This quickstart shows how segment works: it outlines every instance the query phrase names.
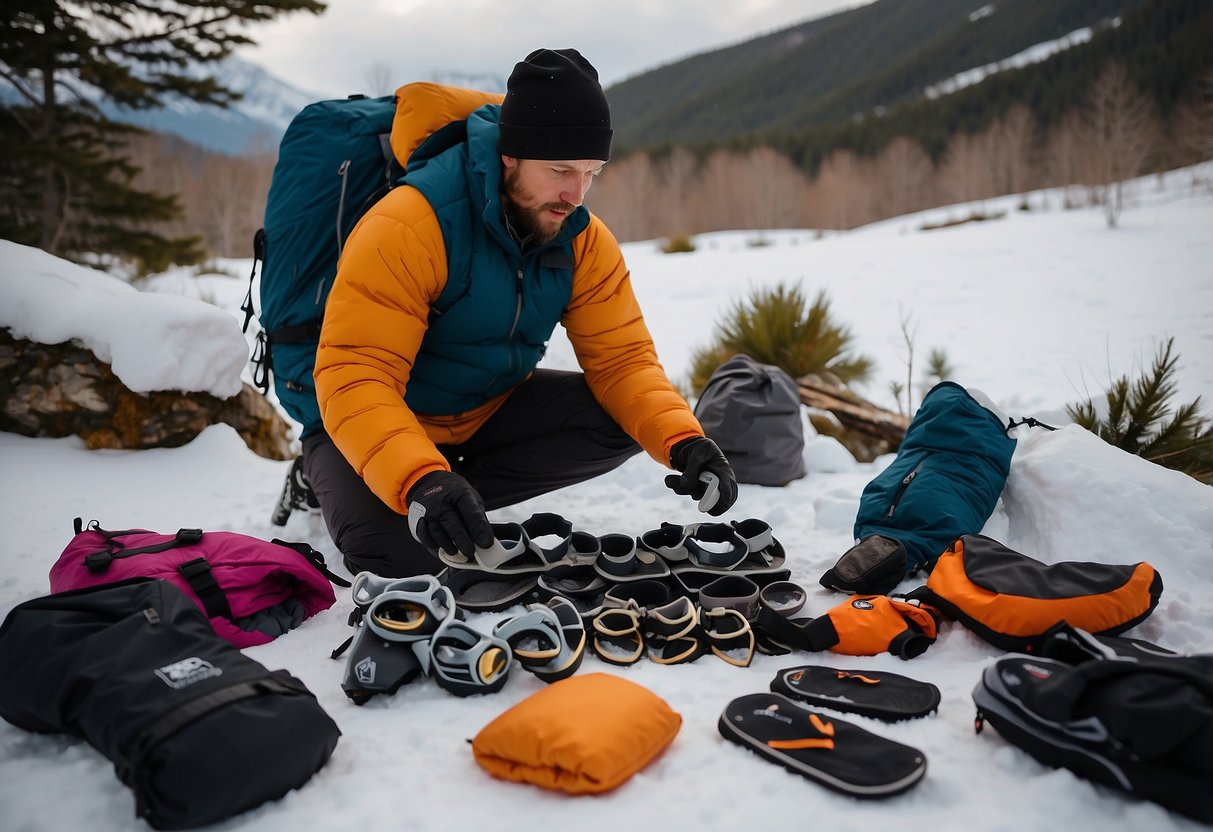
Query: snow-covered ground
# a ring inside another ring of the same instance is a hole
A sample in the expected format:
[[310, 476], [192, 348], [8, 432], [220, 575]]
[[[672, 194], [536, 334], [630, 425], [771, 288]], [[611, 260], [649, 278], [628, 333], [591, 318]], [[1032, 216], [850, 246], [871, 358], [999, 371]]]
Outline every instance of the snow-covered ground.
[[[913, 661], [814, 654], [758, 658], [745, 670], [707, 656], [691, 665], [614, 668], [588, 656], [581, 670], [617, 673], [656, 692], [683, 716], [683, 728], [666, 753], [620, 788], [599, 798], [575, 798], [492, 779], [474, 764], [467, 740], [501, 712], [541, 688], [539, 680], [517, 670], [500, 694], [459, 700], [425, 679], [359, 709], [338, 688], [343, 665], [328, 653], [347, 636], [348, 599], [339, 593], [338, 605], [273, 643], [246, 652], [270, 668], [285, 667], [308, 685], [344, 732], [331, 762], [301, 790], [221, 825], [230, 830], [338, 829], [390, 826], [419, 830], [564, 828], [771, 829], [802, 824], [851, 830], [879, 825], [977, 830], [1197, 829], [1192, 821], [1036, 763], [990, 730], [974, 735], [971, 691], [984, 665], [1001, 653], [956, 625], [946, 625], [937, 643]], [[772, 231], [761, 248], [746, 231], [701, 236], [694, 254], [661, 255], [654, 242], [625, 245], [636, 288], [665, 367], [684, 382], [693, 350], [709, 342], [717, 316], [756, 286], [794, 280], [809, 294], [826, 287], [837, 316], [853, 328], [857, 349], [878, 361], [868, 396], [891, 406], [886, 383], [905, 376], [901, 320], [912, 321], [919, 359], [935, 346], [947, 351], [959, 383], [982, 390], [1008, 414], [1064, 423], [1064, 405], [1101, 392], [1108, 380], [1149, 364], [1158, 345], [1172, 335], [1183, 362], [1177, 379], [1182, 402], [1201, 395], [1208, 415], [1213, 391], [1213, 193], [1192, 183], [1207, 167], [1137, 181], [1120, 229], [1108, 230], [1098, 209], [1060, 212], [1056, 194], [1033, 194], [1030, 213], [991, 200], [985, 209], [1008, 208], [1005, 219], [922, 232], [921, 224], [967, 215], [969, 206], [941, 209], [819, 239], [810, 231]], [[268, 523], [287, 465], [251, 455], [231, 428], [214, 426], [182, 449], [85, 452], [79, 439], [31, 439], [0, 433], [0, 498], [7, 535], [0, 612], [48, 591], [47, 571], [71, 536], [72, 517], [98, 520], [107, 528], [203, 528], [310, 541], [340, 570], [340, 559], [319, 518], [296, 513], [283, 531]], [[1213, 488], [1123, 453], [1073, 427], [1022, 433], [1003, 500], [983, 531], [1040, 560], [1150, 561], [1167, 586], [1153, 616], [1131, 634], [1182, 652], [1213, 652]], [[872, 731], [923, 750], [930, 764], [925, 780], [903, 796], [871, 803], [842, 797], [777, 768], [720, 738], [715, 720], [732, 697], [765, 690], [778, 669], [803, 663], [893, 671], [935, 683], [944, 695], [937, 715], [896, 725], [846, 716]], [[218, 324], [212, 305], [137, 295], [36, 251], [0, 241], [0, 324], [35, 338], [74, 336], [113, 356], [116, 370], [131, 386], [174, 379], [196, 390], [232, 382], [239, 327]], [[0, 722], [0, 829], [137, 829], [131, 796], [103, 757], [76, 739], [32, 735]], [[785, 545], [793, 577], [809, 589], [809, 610], [822, 613], [842, 599], [818, 587], [817, 578], [848, 547], [861, 489], [887, 463], [855, 464], [832, 440], [810, 436], [806, 449], [810, 474], [782, 489], [745, 485], [729, 519], [761, 517]], [[493, 514], [495, 520], [521, 520], [538, 511], [557, 511], [588, 531], [640, 533], [666, 522], [693, 522], [695, 508], [663, 487], [664, 468], [637, 457], [610, 475]], [[184, 270], [151, 281], [163, 294], [205, 297], [237, 321], [249, 263], [224, 264], [235, 274], [186, 279]], [[556, 337], [546, 358], [550, 367], [575, 367], [568, 343]], [[104, 304], [105, 315], [72, 314], [69, 303]], [[472, 624], [488, 629], [503, 613], [472, 617]], [[143, 334], [143, 349], [126, 349], [123, 341]]]

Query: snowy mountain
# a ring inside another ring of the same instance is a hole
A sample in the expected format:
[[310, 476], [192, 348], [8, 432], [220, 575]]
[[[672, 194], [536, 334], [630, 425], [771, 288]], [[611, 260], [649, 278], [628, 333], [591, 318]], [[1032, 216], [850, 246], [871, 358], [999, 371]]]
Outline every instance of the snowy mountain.
[[[155, 131], [179, 136], [207, 149], [230, 154], [275, 147], [293, 116], [309, 103], [320, 100], [323, 96], [298, 89], [262, 68], [232, 56], [218, 63], [194, 66], [191, 73], [196, 77], [213, 76], [224, 86], [241, 94], [242, 98], [227, 108], [202, 105], [187, 99], [166, 95], [163, 108], [149, 110], [133, 110], [116, 106], [104, 100], [95, 88], [76, 82], [72, 87], [97, 104], [107, 116], [117, 121], [134, 124]], [[6, 80], [0, 79], [0, 101], [6, 104], [18, 101], [17, 93]]]
[[219, 63], [194, 67], [197, 73], [211, 75], [224, 86], [240, 93], [243, 97], [228, 108], [205, 106], [182, 98], [167, 98], [163, 109], [135, 111], [103, 105], [111, 117], [156, 131], [176, 135], [209, 149], [232, 154], [268, 147], [275, 147], [293, 116], [309, 103], [320, 100], [323, 96], [298, 89], [262, 68], [235, 57], [230, 57]]

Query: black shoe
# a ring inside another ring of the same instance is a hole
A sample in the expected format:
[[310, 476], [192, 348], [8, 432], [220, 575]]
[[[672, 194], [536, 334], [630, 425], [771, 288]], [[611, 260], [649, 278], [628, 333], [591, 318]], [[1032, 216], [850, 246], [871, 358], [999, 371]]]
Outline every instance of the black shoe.
[[303, 471], [301, 457], [297, 457], [287, 474], [283, 488], [271, 519], [273, 525], [284, 526], [293, 510], [300, 509], [313, 513], [320, 511], [319, 503]]

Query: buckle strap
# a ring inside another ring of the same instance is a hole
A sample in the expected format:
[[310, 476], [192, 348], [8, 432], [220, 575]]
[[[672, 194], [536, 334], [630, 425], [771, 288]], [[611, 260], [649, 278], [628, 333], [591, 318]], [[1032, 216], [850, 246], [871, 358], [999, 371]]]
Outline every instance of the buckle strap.
[[[572, 522], [558, 514], [547, 512], [535, 514], [521, 523], [529, 548], [534, 552], [546, 563], [553, 563], [565, 557], [569, 550], [573, 527]], [[546, 548], [535, 542], [535, 538], [555, 535], [560, 539], [554, 546]]]
[[[745, 560], [749, 553], [748, 546], [733, 526], [725, 523], [701, 523], [688, 535], [685, 544], [691, 560], [701, 566], [722, 569], [732, 569]], [[707, 546], [703, 544], [716, 544], [724, 547]]]
[[118, 537], [142, 532], [139, 530], [129, 530], [118, 532], [110, 532], [90, 525], [90, 530], [100, 532], [107, 541], [107, 548], [87, 554], [82, 561], [90, 572], [95, 574], [107, 570], [114, 559], [130, 557], [135, 555], [160, 552], [196, 544], [202, 540], [203, 531], [197, 528], [181, 529], [171, 538], [162, 542], [128, 549], [123, 547]]
[[204, 557], [199, 557], [178, 566], [179, 571], [201, 601], [208, 617], [232, 620], [234, 617], [225, 594], [215, 579], [210, 566]]
[[699, 603], [705, 610], [714, 610], [719, 608], [735, 610], [748, 620], [753, 620], [757, 615], [760, 602], [760, 591], [758, 585], [744, 575], [726, 575], [712, 581], [699, 589]]
[[271, 543], [289, 548], [301, 554], [306, 560], [326, 577], [332, 584], [345, 588], [351, 587], [351, 582], [334, 573], [328, 569], [323, 554], [305, 542], [288, 542], [278, 538], [272, 538]]
[[600, 536], [599, 540], [600, 552], [596, 561], [600, 571], [616, 577], [622, 577], [632, 574], [636, 569], [636, 539], [629, 535], [618, 533], [611, 533]]
[[136, 815], [145, 818], [149, 810], [147, 799], [148, 782], [153, 774], [145, 762], [149, 754], [159, 743], [176, 733], [188, 724], [217, 709], [241, 700], [268, 695], [313, 696], [308, 689], [284, 671], [274, 671], [270, 676], [259, 679], [241, 681], [219, 688], [187, 702], [169, 712], [138, 733], [128, 745], [116, 767], [116, 772], [120, 780], [136, 792]]

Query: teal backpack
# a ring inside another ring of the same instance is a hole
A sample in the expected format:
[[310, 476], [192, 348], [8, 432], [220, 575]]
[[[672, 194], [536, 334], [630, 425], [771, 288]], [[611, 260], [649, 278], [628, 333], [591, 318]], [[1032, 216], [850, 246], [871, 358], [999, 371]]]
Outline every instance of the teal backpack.
[[[331, 289], [343, 243], [361, 216], [396, 184], [404, 172], [392, 153], [389, 141], [397, 100], [391, 95], [375, 98], [361, 96], [317, 102], [304, 108], [291, 122], [282, 139], [267, 198], [264, 225], [254, 237], [254, 263], [247, 294], [241, 309], [245, 313], [244, 332], [256, 313], [261, 325], [252, 355], [254, 385], [268, 394], [271, 375], [277, 397], [284, 410], [302, 426], [302, 437], [323, 429], [312, 376], [325, 302]], [[253, 294], [258, 262], [261, 266], [259, 290], [260, 312], [254, 311]]]

